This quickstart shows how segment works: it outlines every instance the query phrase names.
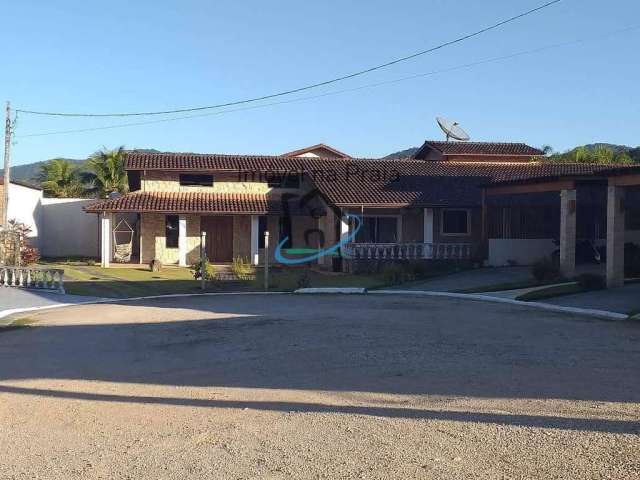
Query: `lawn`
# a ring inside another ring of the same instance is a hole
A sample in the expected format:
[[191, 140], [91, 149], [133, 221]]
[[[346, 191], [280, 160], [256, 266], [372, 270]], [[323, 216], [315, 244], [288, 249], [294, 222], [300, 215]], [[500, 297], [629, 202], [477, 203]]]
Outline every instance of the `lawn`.
[[[146, 266], [118, 267], [106, 269], [83, 262], [48, 262], [42, 266], [65, 269], [65, 289], [68, 294], [116, 298], [120, 298], [177, 293], [201, 293], [200, 281], [194, 279], [190, 269], [166, 265], [161, 272], [151, 272]], [[308, 286], [317, 287], [353, 287], [378, 288], [386, 285], [383, 274], [358, 275], [327, 273], [301, 268], [271, 268], [269, 272], [270, 278], [270, 291], [292, 291], [299, 287], [299, 280], [305, 271], [308, 276]], [[245, 291], [264, 291], [264, 282], [263, 271], [259, 269], [254, 280], [228, 280], [207, 282], [206, 292]]]

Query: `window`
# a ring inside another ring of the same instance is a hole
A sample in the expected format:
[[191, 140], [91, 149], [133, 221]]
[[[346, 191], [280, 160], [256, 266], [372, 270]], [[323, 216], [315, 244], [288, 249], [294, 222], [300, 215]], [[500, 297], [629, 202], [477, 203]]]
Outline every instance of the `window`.
[[292, 248], [292, 236], [291, 221], [290, 217], [286, 216], [281, 216], [279, 219], [279, 241], [282, 241], [286, 237], [288, 237], [287, 241], [283, 244], [283, 248]]
[[442, 216], [441, 233], [444, 235], [470, 235], [469, 210], [442, 210]]
[[398, 219], [395, 217], [369, 217], [362, 217], [362, 227], [358, 232], [355, 239], [356, 243], [396, 243], [398, 240]]
[[213, 175], [201, 174], [179, 174], [179, 181], [181, 186], [192, 186], [213, 187]]
[[300, 188], [300, 175], [296, 173], [290, 172], [289, 173], [277, 174], [273, 174], [267, 175], [267, 182], [269, 187], [273, 188], [277, 188], [296, 189]]
[[167, 215], [165, 222], [165, 248], [178, 248], [179, 224], [179, 216], [175, 215]]
[[258, 220], [258, 234], [259, 248], [264, 249], [265, 247], [265, 240], [264, 235], [267, 230], [267, 217], [265, 216], [260, 216]]

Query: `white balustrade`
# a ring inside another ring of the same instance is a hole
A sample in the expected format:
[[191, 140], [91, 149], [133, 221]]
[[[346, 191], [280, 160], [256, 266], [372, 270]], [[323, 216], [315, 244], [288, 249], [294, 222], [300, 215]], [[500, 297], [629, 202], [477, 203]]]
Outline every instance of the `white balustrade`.
[[37, 267], [20, 267], [0, 266], [0, 286], [22, 288], [34, 288], [65, 293], [64, 284], [64, 270], [60, 269], [52, 269]]
[[409, 260], [424, 259], [437, 260], [441, 259], [462, 260], [471, 259], [472, 244], [463, 243], [355, 243], [349, 243], [343, 249], [346, 258], [357, 259], [392, 260]]

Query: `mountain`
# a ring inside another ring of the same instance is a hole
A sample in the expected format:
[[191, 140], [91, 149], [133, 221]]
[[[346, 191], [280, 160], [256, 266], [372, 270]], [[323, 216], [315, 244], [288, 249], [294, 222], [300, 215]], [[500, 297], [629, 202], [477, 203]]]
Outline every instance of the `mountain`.
[[[11, 169], [11, 179], [25, 182], [37, 185], [39, 185], [38, 176], [40, 172], [41, 166], [48, 162], [49, 160], [41, 161], [29, 164], [14, 166]], [[63, 159], [77, 165], [81, 170], [85, 167], [87, 160], [69, 159], [65, 158]], [[0, 175], [2, 175], [5, 169], [0, 169]]]
[[392, 153], [382, 158], [385, 160], [393, 160], [397, 159], [410, 157], [414, 155], [419, 149], [419, 147], [412, 147], [407, 149]]
[[[17, 180], [37, 185], [40, 183], [38, 179], [42, 165], [51, 160], [45, 160], [23, 165], [13, 166], [11, 169], [11, 177], [13, 180]], [[77, 166], [81, 170], [86, 170], [87, 159], [74, 159], [58, 157], [57, 158], [69, 161]], [[150, 153], [159, 153], [159, 151], [154, 149], [135, 149], [135, 151]], [[3, 173], [3, 169], [0, 167], [0, 177]]]

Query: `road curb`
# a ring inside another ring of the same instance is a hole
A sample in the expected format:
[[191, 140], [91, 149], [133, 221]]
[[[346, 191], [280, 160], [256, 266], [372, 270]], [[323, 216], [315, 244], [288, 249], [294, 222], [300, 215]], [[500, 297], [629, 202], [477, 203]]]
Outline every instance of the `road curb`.
[[561, 313], [577, 314], [594, 318], [612, 321], [620, 321], [628, 319], [628, 315], [619, 313], [602, 310], [563, 306], [550, 304], [539, 302], [528, 302], [486, 295], [476, 294], [467, 294], [444, 292], [405, 290], [374, 290], [367, 293], [389, 295], [394, 294], [427, 296], [451, 298], [498, 303], [534, 308], [536, 309]]

